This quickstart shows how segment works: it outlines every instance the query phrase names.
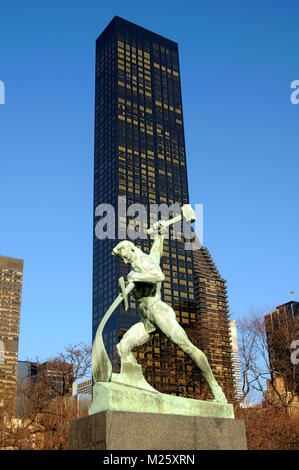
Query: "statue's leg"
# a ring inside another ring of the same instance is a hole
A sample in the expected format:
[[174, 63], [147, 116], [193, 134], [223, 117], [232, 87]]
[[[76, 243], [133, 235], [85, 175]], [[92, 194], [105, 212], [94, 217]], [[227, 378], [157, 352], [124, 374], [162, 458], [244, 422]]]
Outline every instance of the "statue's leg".
[[147, 343], [152, 337], [152, 334], [148, 333], [145, 329], [144, 323], [140, 322], [132, 326], [124, 335], [121, 340], [116, 347], [122, 363], [127, 362], [134, 364], [138, 364], [134, 356], [131, 351], [136, 347], [140, 346]]
[[196, 365], [201, 371], [212, 393], [215, 400], [222, 403], [228, 403], [223, 392], [216, 380], [211, 369], [206, 356], [204, 353], [191, 343], [185, 331], [179, 324], [176, 319], [175, 312], [166, 304], [162, 302], [156, 304], [156, 310], [154, 313], [155, 324], [170, 341], [179, 347], [188, 355], [189, 355]]

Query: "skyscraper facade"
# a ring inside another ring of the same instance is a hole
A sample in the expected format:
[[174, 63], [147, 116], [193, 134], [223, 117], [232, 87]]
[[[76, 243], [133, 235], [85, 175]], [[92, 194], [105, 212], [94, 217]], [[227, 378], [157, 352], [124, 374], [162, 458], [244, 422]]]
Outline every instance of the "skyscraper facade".
[[[220, 275], [218, 270], [207, 248], [203, 247], [201, 249], [193, 251], [195, 289], [196, 297], [196, 309], [198, 317], [198, 341], [202, 349], [205, 353], [209, 361], [216, 380], [220, 383], [227, 397], [230, 401], [234, 401], [236, 390], [236, 383], [233, 366], [233, 359], [232, 340], [229, 319], [229, 312], [227, 295], [226, 282]], [[201, 390], [207, 393], [206, 385], [202, 384]]]
[[[99, 37], [96, 44], [95, 130], [94, 191], [93, 295], [93, 338], [102, 317], [118, 294], [118, 279], [127, 274], [127, 267], [111, 255], [112, 249], [121, 239], [132, 238], [130, 227], [136, 214], [132, 210], [132, 204], [142, 204], [147, 210], [146, 227], [137, 227], [135, 233], [152, 225], [155, 217], [149, 217], [155, 204], [174, 208], [189, 203], [178, 47], [176, 43], [116, 16]], [[165, 275], [162, 291], [163, 300], [174, 308], [178, 322], [183, 326], [191, 340], [198, 337], [199, 315], [196, 310], [193, 254], [192, 250], [185, 250], [184, 238], [174, 238], [172, 229], [170, 239], [165, 240], [161, 267]], [[152, 342], [140, 349], [137, 354], [147, 380], [160, 391], [198, 398], [200, 392], [199, 373], [193, 365], [192, 361], [157, 332]], [[112, 359], [114, 370], [118, 368], [118, 358], [114, 350], [121, 334], [140, 319], [135, 302], [132, 298], [127, 313], [121, 305], [110, 319], [104, 331], [104, 341], [109, 355]], [[115, 210], [115, 223], [107, 232], [107, 238], [99, 239], [97, 227], [104, 216], [103, 204], [110, 204]], [[145, 252], [149, 251], [152, 242], [148, 237], [135, 239], [135, 244]]]
[[284, 304], [277, 306], [275, 310], [264, 317], [265, 326], [269, 358], [269, 362], [272, 379], [280, 379], [284, 380], [286, 389], [295, 387], [296, 393], [299, 397], [299, 364], [296, 362], [292, 362], [291, 347], [292, 342], [298, 340], [299, 336], [299, 302], [291, 301]]
[[14, 402], [16, 390], [17, 376], [18, 350], [19, 332], [22, 290], [23, 268], [23, 260], [0, 256], [0, 403], [5, 406]]
[[91, 398], [92, 392], [92, 379], [87, 379], [77, 384], [77, 394], [80, 395], [89, 395]]
[[58, 396], [64, 397], [74, 395], [75, 388], [74, 384], [73, 365], [62, 361], [47, 361], [43, 363], [40, 363], [28, 361], [18, 361], [18, 374], [17, 381], [18, 385], [17, 394], [17, 417], [24, 417], [32, 405], [31, 394], [36, 389], [40, 400], [46, 402]]
[[232, 320], [230, 323], [230, 333], [232, 341], [232, 355], [233, 369], [233, 373], [235, 381], [235, 396], [236, 400], [241, 400], [243, 395], [243, 391], [241, 373], [241, 366], [239, 352], [238, 338], [237, 331], [237, 327], [236, 320]]

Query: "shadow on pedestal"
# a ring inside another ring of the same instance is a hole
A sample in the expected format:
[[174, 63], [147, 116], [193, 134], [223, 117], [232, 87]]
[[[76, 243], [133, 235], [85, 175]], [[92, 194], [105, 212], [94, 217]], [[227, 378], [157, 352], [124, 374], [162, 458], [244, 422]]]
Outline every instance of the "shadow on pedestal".
[[146, 413], [104, 411], [72, 421], [70, 440], [72, 450], [247, 450], [244, 421], [227, 418], [217, 418]]
[[191, 399], [164, 394], [153, 389], [142, 377], [142, 372], [134, 365], [134, 371], [123, 369], [121, 374], [113, 374], [112, 382], [100, 382], [95, 384], [93, 390], [93, 402], [89, 411], [89, 416], [72, 421], [70, 439], [71, 449], [76, 450], [223, 450], [247, 450], [245, 426], [243, 421], [234, 419], [233, 405]]

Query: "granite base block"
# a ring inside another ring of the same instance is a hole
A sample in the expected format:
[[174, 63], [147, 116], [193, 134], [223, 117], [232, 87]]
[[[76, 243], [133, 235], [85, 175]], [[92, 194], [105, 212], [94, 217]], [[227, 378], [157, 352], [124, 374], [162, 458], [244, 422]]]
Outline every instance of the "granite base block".
[[150, 413], [140, 413], [116, 411], [104, 411], [71, 421], [70, 438], [70, 446], [72, 450], [243, 450], [247, 449], [245, 426], [243, 420], [227, 418], [217, 418], [194, 416], [173, 415]]

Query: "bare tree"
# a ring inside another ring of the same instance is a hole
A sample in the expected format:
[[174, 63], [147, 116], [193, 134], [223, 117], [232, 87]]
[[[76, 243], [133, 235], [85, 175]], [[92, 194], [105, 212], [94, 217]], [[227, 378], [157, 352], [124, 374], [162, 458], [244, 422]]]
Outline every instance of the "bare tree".
[[[64, 396], [70, 393], [76, 381], [80, 380], [87, 376], [91, 375], [91, 347], [80, 343], [75, 345], [70, 345], [65, 347], [65, 351], [47, 360], [44, 367], [39, 367], [39, 373], [41, 378], [47, 383], [48, 387], [52, 389], [54, 393], [60, 396]], [[53, 376], [51, 376], [48, 369], [53, 370], [57, 380], [53, 380]]]
[[281, 323], [278, 328], [275, 324], [267, 325], [267, 320], [265, 323], [265, 315], [269, 311], [262, 311], [251, 313], [249, 317], [238, 321], [239, 345], [239, 349], [241, 368], [243, 379], [243, 395], [238, 404], [242, 403], [253, 391], [258, 392], [259, 396], [269, 405], [281, 408], [288, 412], [294, 401], [298, 399], [298, 366], [292, 364], [291, 359], [292, 350], [291, 345], [296, 337], [296, 323], [292, 322]]
[[[69, 445], [69, 427], [71, 419], [78, 417], [78, 410], [77, 401], [71, 394], [73, 386], [76, 380], [80, 380], [88, 375], [91, 369], [91, 348], [81, 343], [66, 347], [64, 352], [60, 353], [43, 363], [36, 362], [37, 377], [30, 377], [19, 387], [18, 394], [23, 404], [22, 415], [19, 419], [14, 419], [12, 410], [0, 416], [0, 448], [25, 449], [67, 449]], [[88, 410], [81, 407], [80, 415], [86, 415]]]

